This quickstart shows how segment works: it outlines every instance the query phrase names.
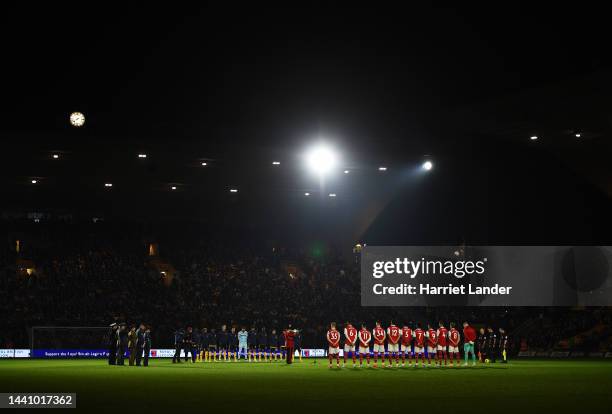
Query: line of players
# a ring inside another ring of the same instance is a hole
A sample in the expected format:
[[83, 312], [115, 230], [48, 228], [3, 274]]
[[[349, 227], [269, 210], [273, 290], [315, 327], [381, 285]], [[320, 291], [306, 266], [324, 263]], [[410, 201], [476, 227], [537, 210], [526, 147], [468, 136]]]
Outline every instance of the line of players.
[[[299, 331], [290, 326], [279, 334], [275, 328], [268, 333], [264, 327], [259, 330], [252, 328], [248, 332], [244, 326], [239, 332], [233, 326], [229, 331], [224, 324], [217, 333], [214, 329], [210, 331], [206, 328], [202, 328], [199, 332], [189, 325], [185, 330], [179, 328], [174, 335], [175, 352], [172, 363], [180, 363], [181, 349], [184, 353], [185, 362], [190, 361], [189, 354], [192, 362], [201, 361], [211, 362], [218, 361], [237, 361], [243, 358], [251, 362], [286, 360], [288, 364], [293, 362], [293, 350], [301, 351], [301, 335]], [[301, 361], [301, 352], [299, 357]]]
[[[344, 330], [344, 343], [343, 368], [346, 364], [348, 356], [352, 357], [353, 367], [356, 367], [356, 359], [359, 355], [359, 367], [363, 367], [363, 359], [370, 367], [370, 358], [374, 359], [373, 367], [377, 368], [380, 355], [382, 367], [392, 367], [394, 360], [397, 367], [406, 365], [406, 358], [409, 366], [417, 367], [419, 359], [423, 368], [427, 359], [428, 366], [432, 366], [432, 359], [435, 367], [449, 366], [460, 366], [460, 358], [459, 345], [461, 341], [461, 335], [452, 321], [449, 325], [450, 329], [445, 328], [444, 322], [440, 322], [436, 330], [432, 325], [428, 325], [426, 330], [417, 322], [415, 330], [406, 325], [400, 328], [391, 321], [386, 331], [378, 320], [371, 333], [363, 323], [359, 332], [350, 322], [346, 322]], [[334, 358], [338, 367], [340, 367], [339, 355], [341, 335], [333, 321], [327, 334], [329, 367], [332, 368]], [[468, 356], [472, 356], [472, 364], [476, 365], [476, 357], [474, 346], [476, 339], [476, 332], [466, 321], [463, 325], [465, 365], [468, 365]], [[505, 332], [499, 342], [499, 346], [503, 348], [503, 355], [505, 361], [508, 342]], [[389, 364], [385, 366], [385, 356]]]

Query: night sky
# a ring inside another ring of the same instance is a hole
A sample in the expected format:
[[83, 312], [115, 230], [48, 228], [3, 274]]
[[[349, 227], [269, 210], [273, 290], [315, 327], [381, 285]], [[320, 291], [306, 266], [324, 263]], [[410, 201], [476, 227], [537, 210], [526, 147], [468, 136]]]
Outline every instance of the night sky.
[[[291, 7], [241, 7], [216, 8], [142, 5], [126, 7], [76, 4], [10, 7], [0, 16], [3, 86], [0, 116], [2, 212], [43, 211], [149, 220], [191, 218], [211, 223], [239, 223], [266, 238], [267, 233], [300, 239], [335, 237], [385, 244], [455, 242], [464, 239], [472, 243], [610, 243], [612, 226], [610, 62], [606, 15], [558, 5], [541, 9], [513, 4], [503, 8], [354, 7], [314, 3]], [[350, 174], [330, 178], [324, 188], [304, 170], [300, 154], [320, 138], [337, 148]], [[74, 129], [67, 120], [73, 110], [85, 113], [86, 126]], [[418, 171], [425, 158], [436, 164], [429, 175]], [[113, 182], [113, 190], [104, 189], [104, 182]], [[147, 160], [138, 160], [137, 153], [147, 153]], [[389, 168], [384, 174], [376, 169], [382, 164]]]

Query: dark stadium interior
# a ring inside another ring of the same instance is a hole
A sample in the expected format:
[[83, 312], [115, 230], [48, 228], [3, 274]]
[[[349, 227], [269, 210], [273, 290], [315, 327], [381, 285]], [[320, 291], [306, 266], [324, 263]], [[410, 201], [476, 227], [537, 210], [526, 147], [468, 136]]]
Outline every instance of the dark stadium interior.
[[[359, 256], [354, 245], [612, 245], [612, 86], [608, 15], [556, 4], [553, 17], [549, 8], [513, 6], [498, 13], [467, 4], [451, 8], [415, 6], [403, 13], [373, 13], [370, 7], [312, 4], [295, 8], [251, 5], [240, 11], [214, 6], [157, 7], [135, 3], [118, 10], [98, 4], [45, 5], [32, 15], [26, 6], [9, 6], [1, 23], [3, 84], [0, 102], [0, 348], [31, 348], [33, 326], [108, 326], [111, 322], [148, 323], [152, 328], [154, 346], [172, 348], [175, 329], [189, 325], [218, 329], [223, 325], [284, 329], [290, 323], [302, 331], [304, 347], [325, 348], [329, 321], [435, 323], [439, 320], [508, 329], [513, 356], [520, 351], [612, 352], [612, 311], [610, 307], [365, 307], [361, 306]], [[320, 138], [332, 144], [342, 156], [338, 173], [323, 185], [304, 169], [303, 152]], [[38, 339], [51, 348], [103, 347], [104, 336], [49, 337]], [[77, 110], [87, 119], [82, 127], [73, 127], [67, 117]], [[434, 169], [424, 174], [420, 167], [425, 160], [433, 161]]]

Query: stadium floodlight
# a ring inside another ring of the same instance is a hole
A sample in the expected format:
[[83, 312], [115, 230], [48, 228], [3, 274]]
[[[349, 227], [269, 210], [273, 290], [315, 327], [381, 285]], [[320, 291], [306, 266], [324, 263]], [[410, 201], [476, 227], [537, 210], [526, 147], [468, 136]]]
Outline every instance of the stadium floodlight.
[[422, 169], [426, 171], [430, 171], [433, 167], [433, 163], [430, 161], [425, 161], [422, 165]]
[[336, 197], [336, 193], [329, 193], [329, 197]]
[[383, 166], [381, 166], [377, 169], [380, 171], [387, 171], [387, 167]]
[[171, 186], [171, 190], [173, 190], [173, 191], [177, 189], [177, 187], [175, 186]]
[[351, 172], [348, 170], [344, 170], [344, 174], [348, 174]]
[[138, 158], [143, 159], [147, 158], [147, 154], [141, 153], [139, 155], [138, 153]]
[[308, 168], [318, 175], [324, 175], [330, 172], [337, 164], [337, 155], [331, 148], [323, 144], [320, 144], [308, 151], [306, 159]]
[[201, 165], [203, 166], [207, 166], [208, 165], [207, 162], [202, 162]]
[[106, 183], [103, 185], [107, 188], [109, 188], [113, 187], [113, 184], [112, 183]]
[[33, 184], [37, 184], [38, 181], [36, 179], [32, 179], [31, 182]]
[[273, 161], [272, 164], [276, 166], [280, 165], [280, 161]]
[[53, 154], [52, 157], [54, 159], [59, 159], [59, 154]]
[[581, 136], [581, 133], [575, 133], [575, 137], [578, 138], [582, 137]]
[[538, 136], [534, 135], [530, 137], [530, 140], [537, 140], [538, 138]]
[[309, 192], [305, 192], [304, 195], [305, 196], [307, 197], [311, 195], [310, 194]]
[[233, 193], [237, 193], [238, 191], [238, 189], [233, 188], [229, 190], [231, 191], [229, 192]]

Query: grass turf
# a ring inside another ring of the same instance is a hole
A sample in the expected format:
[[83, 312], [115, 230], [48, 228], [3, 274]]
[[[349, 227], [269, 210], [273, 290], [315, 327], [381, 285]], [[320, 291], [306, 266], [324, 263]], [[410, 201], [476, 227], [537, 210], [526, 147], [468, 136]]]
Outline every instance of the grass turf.
[[465, 368], [329, 369], [325, 360], [304, 360], [291, 366], [281, 363], [203, 363], [174, 365], [168, 360], [152, 360], [150, 367], [108, 366], [101, 360], [0, 360], [0, 392], [77, 392], [77, 408], [89, 412], [109, 412], [113, 410], [129, 410], [171, 413], [196, 410], [200, 412], [226, 408], [232, 412], [258, 412], [287, 411], [292, 413], [337, 412], [358, 410], [376, 411], [376, 407], [385, 407], [384, 411], [418, 411], [452, 413], [485, 410], [497, 413], [538, 412], [573, 413], [578, 412], [607, 411], [612, 403], [612, 361], [550, 361], [538, 360], [514, 361], [506, 365], [494, 364]]

